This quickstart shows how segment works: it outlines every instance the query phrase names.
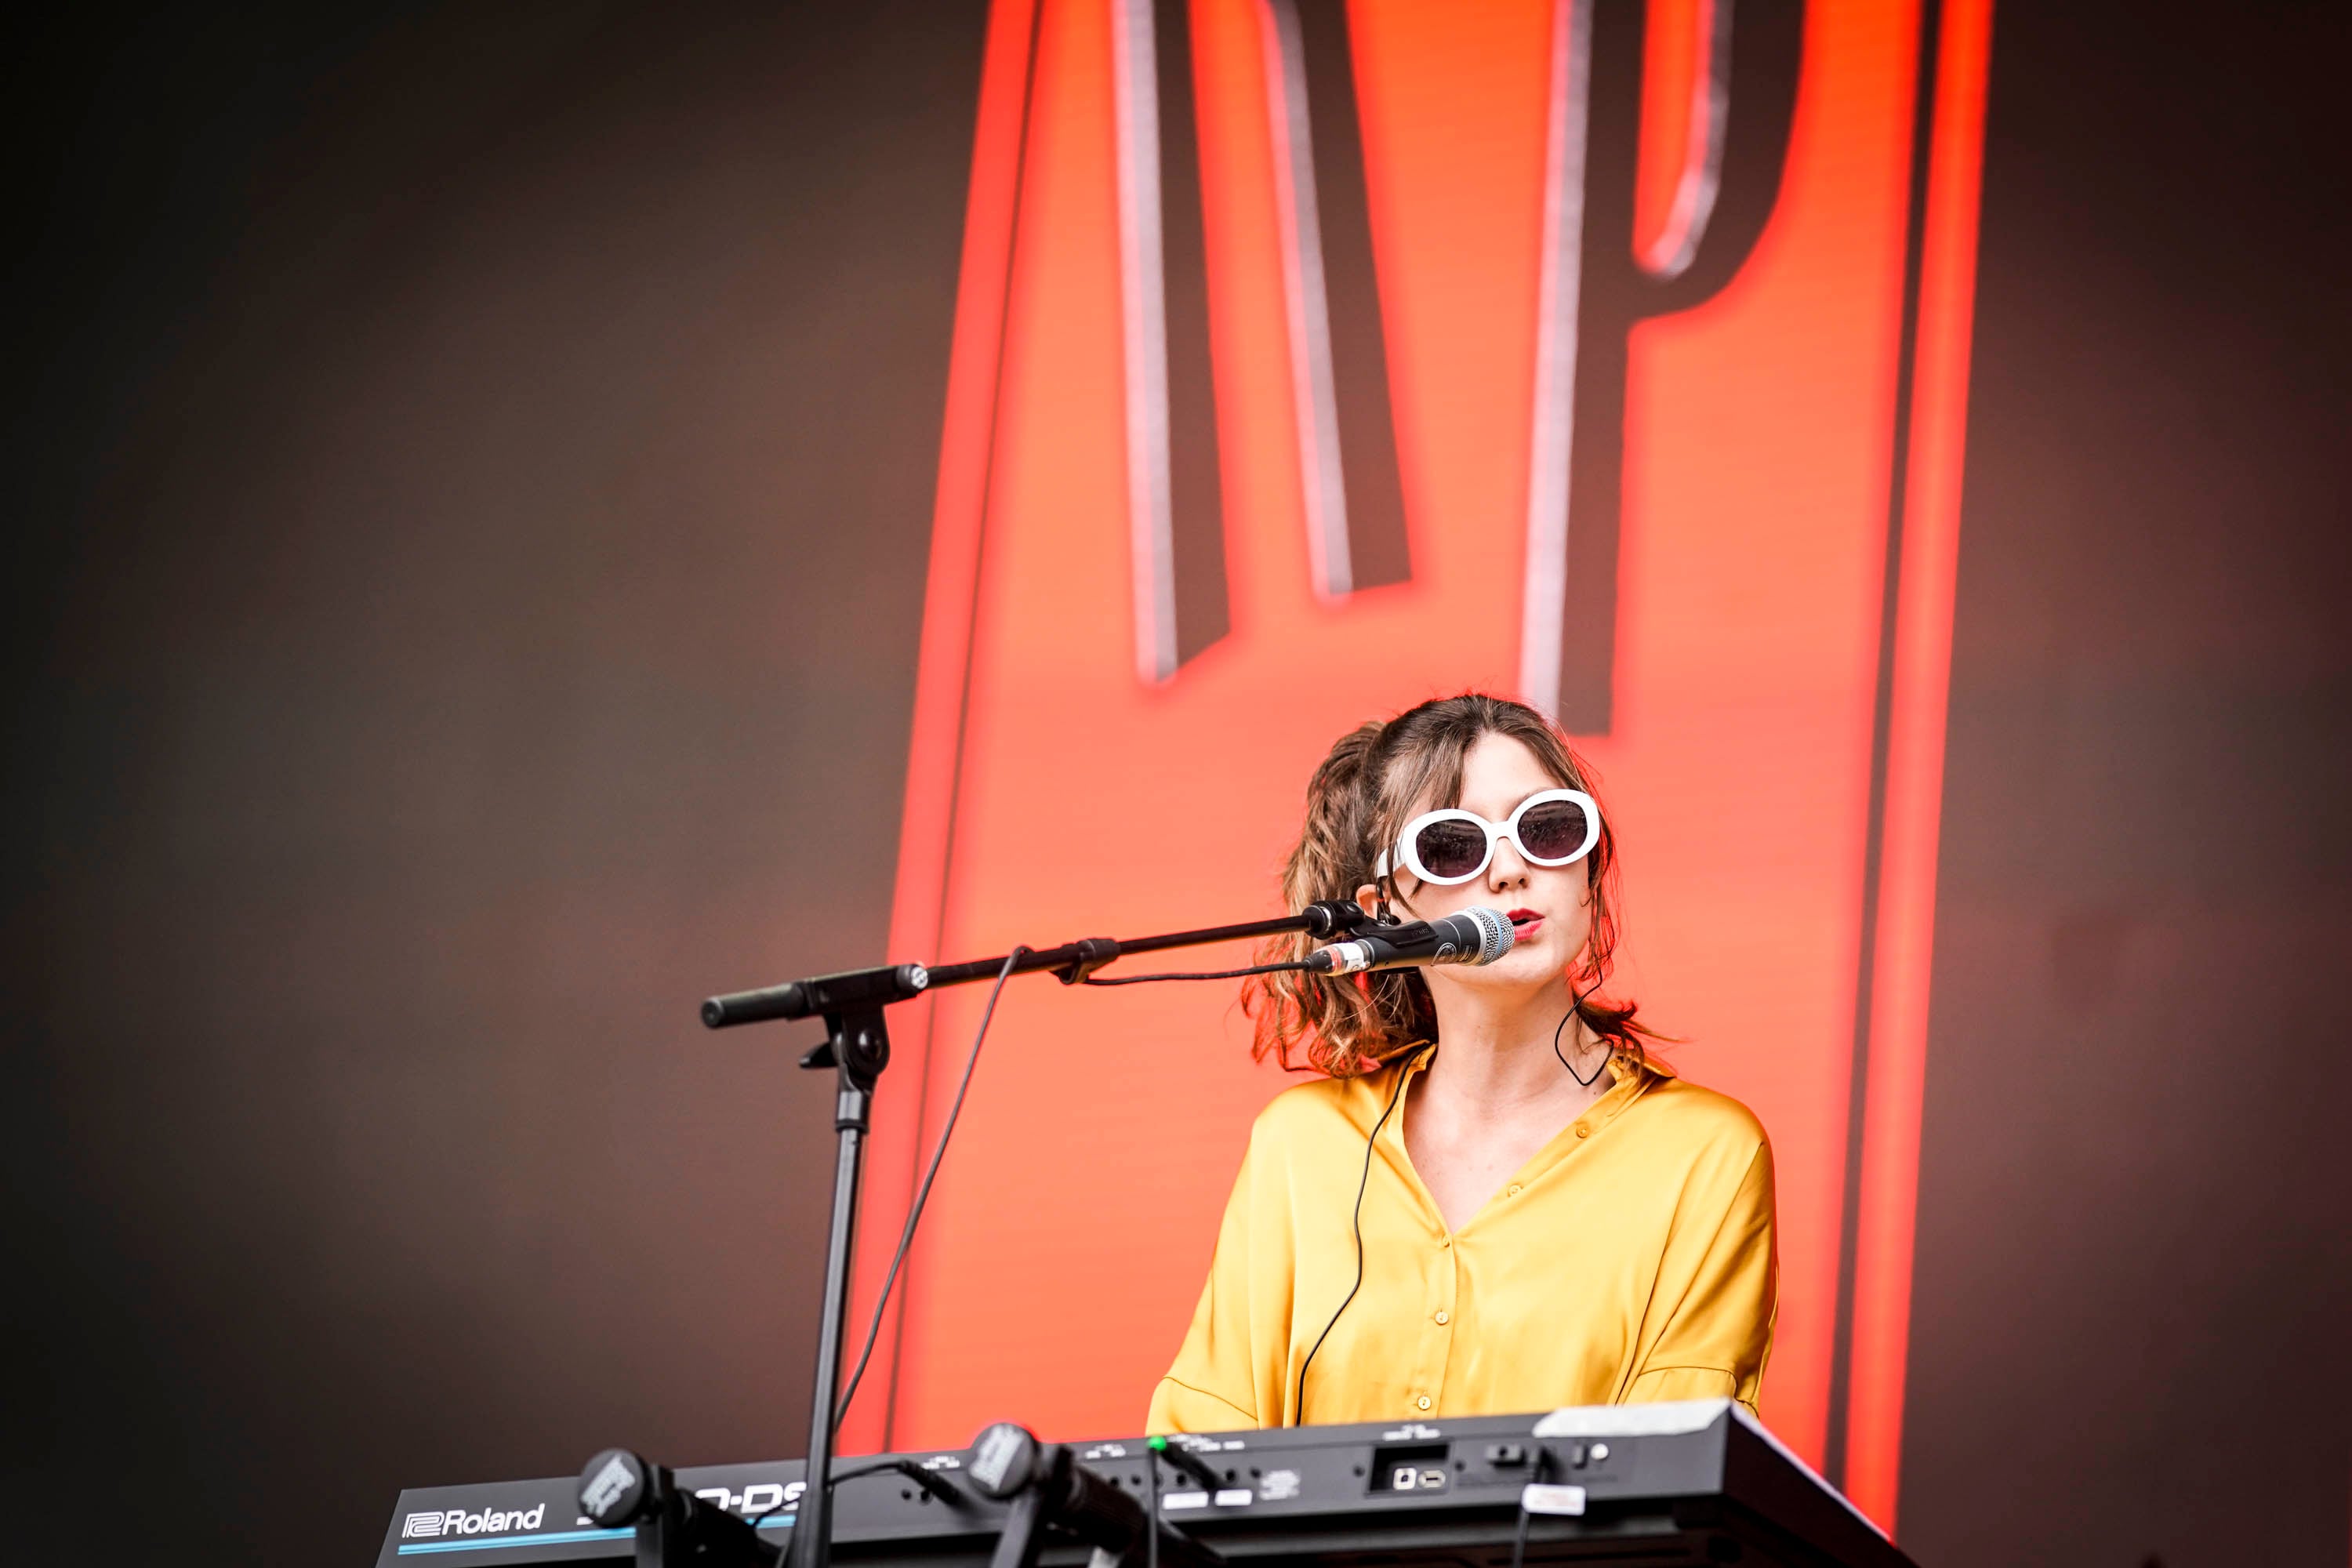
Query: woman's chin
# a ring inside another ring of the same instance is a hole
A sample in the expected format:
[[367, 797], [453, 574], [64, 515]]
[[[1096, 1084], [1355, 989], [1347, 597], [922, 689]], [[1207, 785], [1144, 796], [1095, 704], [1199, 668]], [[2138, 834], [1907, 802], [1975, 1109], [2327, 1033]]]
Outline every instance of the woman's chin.
[[1534, 991], [1559, 982], [1564, 964], [1545, 951], [1548, 944], [1540, 942], [1514, 949], [1490, 964], [1432, 970], [1433, 974], [1443, 973], [1456, 976], [1484, 991], [1520, 990]]

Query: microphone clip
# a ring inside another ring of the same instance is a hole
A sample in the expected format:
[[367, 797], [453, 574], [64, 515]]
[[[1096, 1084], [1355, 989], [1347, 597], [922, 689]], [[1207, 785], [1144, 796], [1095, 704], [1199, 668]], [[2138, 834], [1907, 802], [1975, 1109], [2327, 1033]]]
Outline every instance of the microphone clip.
[[1321, 900], [1308, 904], [1301, 912], [1308, 921], [1305, 932], [1315, 941], [1326, 942], [1392, 922], [1366, 912], [1354, 900]]
[[1097, 971], [1118, 958], [1121, 952], [1120, 942], [1111, 938], [1087, 938], [1068, 944], [1076, 952], [1073, 962], [1052, 971], [1063, 984], [1071, 985], [1082, 984]]

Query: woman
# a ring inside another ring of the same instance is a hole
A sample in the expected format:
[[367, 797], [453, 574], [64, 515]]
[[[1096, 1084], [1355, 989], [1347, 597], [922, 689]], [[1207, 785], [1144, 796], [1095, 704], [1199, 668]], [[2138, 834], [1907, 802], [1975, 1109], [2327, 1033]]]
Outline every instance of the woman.
[[[1757, 1120], [1738, 1102], [1676, 1079], [1647, 1057], [1634, 1007], [1601, 998], [1614, 944], [1614, 843], [1582, 769], [1558, 731], [1529, 708], [1486, 696], [1435, 700], [1341, 738], [1312, 778], [1304, 830], [1284, 872], [1288, 904], [1351, 896], [1369, 910], [1425, 920], [1483, 903], [1511, 918], [1515, 945], [1495, 963], [1399, 969], [1342, 978], [1292, 971], [1251, 981], [1257, 1051], [1291, 1066], [1295, 1049], [1325, 1077], [1279, 1094], [1257, 1119], [1189, 1335], [1150, 1404], [1152, 1433], [1537, 1410], [1569, 1405], [1731, 1396], [1754, 1409], [1777, 1309], [1770, 1148]], [[1305, 939], [1269, 958], [1303, 956]]]

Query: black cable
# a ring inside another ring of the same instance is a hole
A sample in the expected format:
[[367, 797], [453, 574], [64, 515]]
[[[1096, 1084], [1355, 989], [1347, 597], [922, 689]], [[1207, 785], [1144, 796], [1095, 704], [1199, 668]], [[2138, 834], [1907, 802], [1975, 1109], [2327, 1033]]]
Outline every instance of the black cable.
[[1363, 1279], [1364, 1258], [1360, 1225], [1361, 1206], [1369, 1181], [1369, 1172], [1378, 1135], [1393, 1110], [1411, 1076], [1400, 1062], [1399, 1082], [1380, 1119], [1375, 1123], [1365, 1147], [1364, 1165], [1353, 1213], [1357, 1268], [1354, 1284], [1302, 1363], [1294, 1399], [1294, 1414], [1298, 1419], [1295, 1424], [1303, 1425], [1303, 1391], [1307, 1373], [1317, 1352], [1360, 1289]]
[[[928, 1493], [944, 1502], [960, 1506], [964, 1500], [961, 1491], [943, 1478], [924, 1469], [906, 1456], [889, 1456], [831, 1471], [830, 1484], [836, 1486], [845, 1480], [878, 1474], [901, 1473]], [[764, 1527], [770, 1519], [791, 1509], [796, 1515], [801, 1499], [795, 1496], [791, 1501], [782, 1502], [749, 1521], [755, 1531]], [[789, 1542], [777, 1548], [775, 1562], [778, 1568], [782, 1568], [789, 1552]]]
[[[1520, 1494], [1510, 1568], [1524, 1568], [1526, 1549], [1528, 1545], [1532, 1515], [1526, 1505], [1526, 1491], [1524, 1486]], [[1540, 1484], [1548, 1472], [1551, 1450], [1538, 1444], [1536, 1448], [1530, 1479], [1532, 1484]]]
[[836, 1485], [845, 1480], [880, 1474], [898, 1474], [912, 1481], [918, 1488], [936, 1500], [959, 1505], [965, 1500], [962, 1492], [950, 1481], [902, 1454], [881, 1457], [846, 1468], [835, 1468], [832, 1473], [832, 1482]]
[[1109, 977], [1087, 976], [1081, 983], [1087, 985], [1121, 985], [1166, 981], [1210, 981], [1244, 977], [1271, 973], [1307, 970], [1310, 964], [1306, 961], [1287, 961], [1220, 972], [1191, 973], [1166, 973]]
[[1580, 1016], [1581, 1002], [1591, 994], [1589, 989], [1581, 997], [1571, 991], [1571, 1007], [1556, 1028], [1552, 1047], [1556, 1057], [1580, 1088], [1590, 1089], [1608, 1065], [1609, 1056], [1605, 1054], [1603, 1061], [1590, 1079], [1577, 1073], [1559, 1048], [1559, 1037], [1570, 1019]]
[[849, 1382], [835, 1408], [835, 1424], [837, 1430], [860, 1384], [877, 1340], [890, 1292], [900, 1270], [953, 1131], [1001, 993], [1019, 959], [1033, 950], [1017, 945], [1005, 957], [989, 996], [958, 1087], [937, 1144], [912, 1204], [874, 1311], [866, 1342]]

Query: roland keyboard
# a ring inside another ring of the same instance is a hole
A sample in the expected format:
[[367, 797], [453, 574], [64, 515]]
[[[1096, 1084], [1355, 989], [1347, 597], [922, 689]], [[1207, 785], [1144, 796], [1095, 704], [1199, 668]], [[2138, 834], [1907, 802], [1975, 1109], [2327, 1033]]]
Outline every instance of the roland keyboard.
[[[1156, 1458], [1139, 1437], [1065, 1445], [1079, 1467], [1144, 1504], [1154, 1483], [1160, 1521], [1229, 1563], [1507, 1565], [1524, 1531], [1524, 1562], [1906, 1568], [1909, 1559], [1750, 1415], [1728, 1400], [1563, 1409], [1548, 1414], [1177, 1436]], [[603, 1528], [583, 1512], [583, 1477], [404, 1490], [379, 1555], [378, 1568], [520, 1568], [524, 1564], [631, 1558], [635, 1528]], [[864, 1456], [835, 1460], [834, 1558], [855, 1568], [987, 1568], [1009, 1513], [974, 1484], [971, 1449], [889, 1456], [892, 1470]], [[676, 1489], [737, 1516], [772, 1548], [789, 1540], [804, 1475], [799, 1460], [680, 1468]], [[1087, 1563], [1087, 1545], [1046, 1530], [1039, 1562], [1055, 1568]], [[945, 1484], [919, 1485], [909, 1468]], [[1139, 1539], [1126, 1562], [1144, 1561]]]

